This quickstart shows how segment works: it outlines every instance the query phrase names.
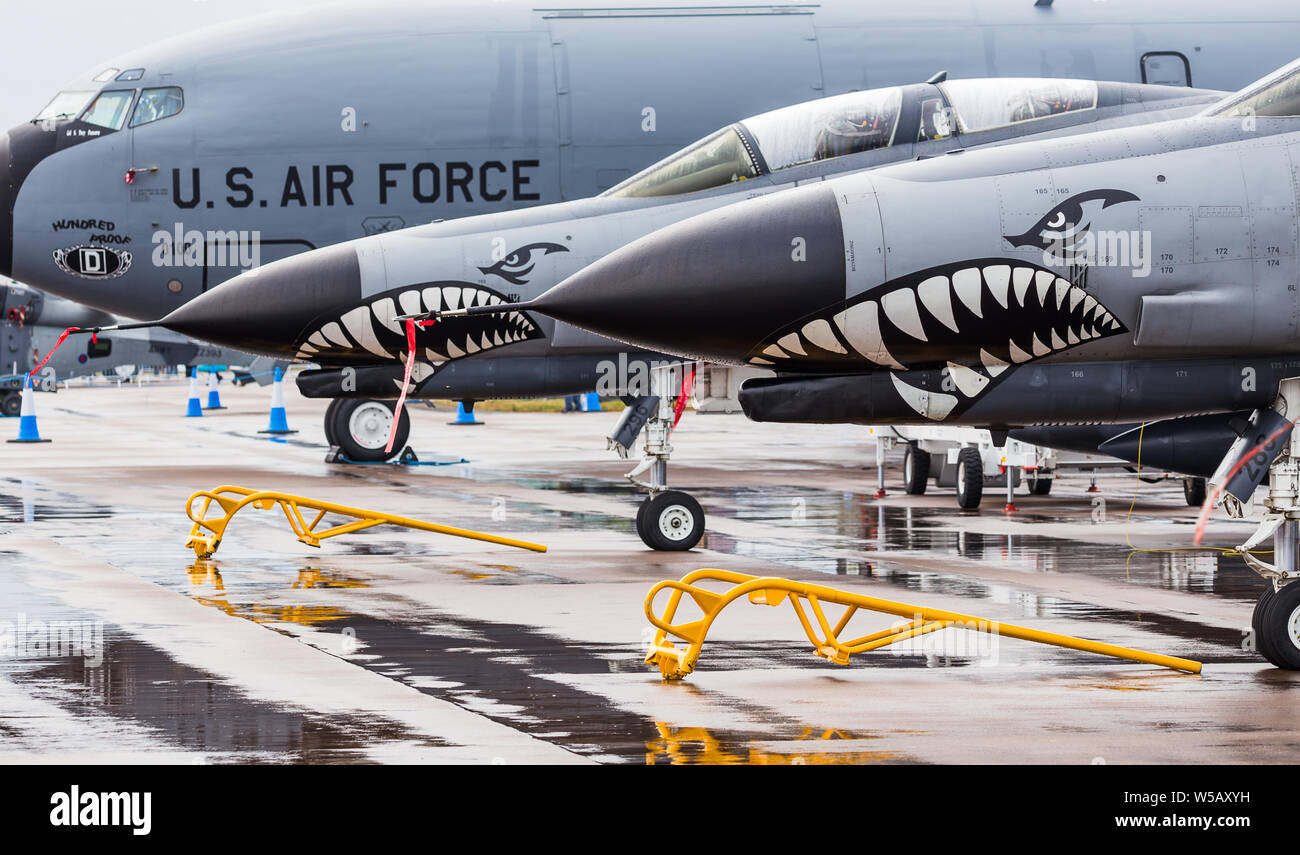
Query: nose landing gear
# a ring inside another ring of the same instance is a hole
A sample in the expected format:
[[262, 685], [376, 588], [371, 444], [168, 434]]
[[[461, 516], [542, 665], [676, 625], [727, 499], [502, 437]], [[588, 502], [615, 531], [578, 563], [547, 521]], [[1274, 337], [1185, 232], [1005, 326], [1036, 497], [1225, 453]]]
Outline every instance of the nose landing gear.
[[[668, 437], [676, 422], [678, 410], [674, 406], [674, 395], [689, 396], [690, 380], [678, 386], [673, 382], [681, 365], [652, 366], [651, 372], [651, 399], [644, 429], [645, 439], [642, 462], [625, 476], [635, 485], [645, 489], [650, 493], [637, 510], [636, 531], [646, 546], [659, 551], [686, 551], [696, 546], [704, 534], [705, 514], [699, 502], [687, 493], [667, 488], [667, 464], [672, 452]], [[621, 424], [610, 438], [610, 447], [626, 452], [626, 446], [614, 437], [620, 436]], [[637, 480], [646, 471], [649, 475], [649, 481]]]
[[[1255, 649], [1274, 666], [1289, 670], [1300, 670], [1300, 584], [1295, 583], [1300, 576], [1300, 440], [1290, 423], [1300, 417], [1300, 377], [1282, 380], [1272, 411], [1257, 411], [1252, 420], [1252, 427], [1232, 449], [1213, 480], [1228, 483], [1222, 504], [1231, 516], [1243, 516], [1243, 499], [1248, 499], [1258, 481], [1247, 466], [1239, 476], [1227, 480], [1227, 474], [1246, 453], [1262, 445], [1264, 449], [1251, 456], [1252, 462], [1268, 460], [1268, 495], [1264, 502], [1265, 512], [1256, 532], [1237, 549], [1246, 563], [1269, 582], [1268, 586], [1257, 602], [1252, 619], [1252, 635]], [[1274, 546], [1272, 564], [1260, 560], [1251, 552], [1271, 536]], [[1246, 488], [1235, 487], [1239, 477], [1247, 484]]]

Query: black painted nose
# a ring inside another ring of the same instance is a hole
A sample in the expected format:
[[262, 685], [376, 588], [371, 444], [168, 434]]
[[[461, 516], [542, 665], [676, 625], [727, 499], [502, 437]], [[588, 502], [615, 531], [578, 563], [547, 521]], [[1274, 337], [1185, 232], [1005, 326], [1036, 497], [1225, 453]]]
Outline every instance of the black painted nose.
[[690, 218], [635, 241], [588, 266], [539, 297], [531, 307], [564, 321], [629, 344], [686, 357], [725, 362], [743, 362], [772, 332], [794, 320], [845, 299], [845, 262], [842, 227], [836, 197], [822, 186], [774, 194]]
[[288, 258], [244, 272], [191, 300], [162, 319], [162, 325], [177, 332], [221, 345], [278, 356], [294, 356], [304, 333], [314, 320], [323, 315], [335, 317], [361, 300], [360, 272], [355, 249], [349, 243]]

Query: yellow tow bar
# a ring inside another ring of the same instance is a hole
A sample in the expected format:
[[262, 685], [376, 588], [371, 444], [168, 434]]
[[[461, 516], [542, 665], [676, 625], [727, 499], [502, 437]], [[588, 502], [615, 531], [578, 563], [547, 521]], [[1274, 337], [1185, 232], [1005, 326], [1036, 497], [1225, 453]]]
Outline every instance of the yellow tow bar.
[[[273, 491], [258, 491], [231, 485], [223, 485], [208, 491], [195, 492], [187, 501], [186, 514], [194, 522], [186, 546], [193, 548], [198, 558], [203, 559], [213, 555], [223, 539], [227, 526], [238, 511], [250, 505], [257, 509], [265, 510], [279, 505], [299, 541], [318, 548], [321, 540], [383, 524], [388, 524], [471, 539], [540, 552], [547, 552], [547, 546], [470, 530], [440, 525], [410, 518]], [[320, 530], [316, 528], [327, 514], [352, 517], [351, 521]], [[208, 513], [214, 502], [221, 511], [221, 517], [208, 518]], [[309, 523], [303, 515], [303, 509], [317, 512]], [[203, 500], [196, 514], [195, 505], [197, 500]]]
[[[730, 603], [746, 595], [751, 603], [778, 606], [788, 598], [816, 654], [836, 664], [847, 665], [852, 654], [868, 651], [950, 627], [976, 631], [1106, 655], [1198, 674], [1203, 666], [1197, 662], [1025, 627], [949, 611], [922, 607], [777, 577], [760, 577], [718, 569], [699, 569], [678, 580], [661, 581], [651, 588], [645, 600], [645, 617], [658, 630], [644, 661], [657, 666], [665, 680], [682, 679], [695, 669], [707, 632], [720, 612]], [[839, 640], [849, 621], [860, 609], [894, 615], [911, 621], [846, 641]], [[677, 624], [672, 623], [684, 595], [689, 597], [704, 615], [698, 620]], [[827, 617], [822, 603], [830, 603], [845, 607], [833, 626]], [[655, 598], [664, 590], [671, 592], [661, 618], [654, 613]], [[731, 586], [726, 591], [713, 591], [700, 586], [701, 581], [725, 582]], [[669, 636], [686, 642], [687, 647], [678, 649]]]

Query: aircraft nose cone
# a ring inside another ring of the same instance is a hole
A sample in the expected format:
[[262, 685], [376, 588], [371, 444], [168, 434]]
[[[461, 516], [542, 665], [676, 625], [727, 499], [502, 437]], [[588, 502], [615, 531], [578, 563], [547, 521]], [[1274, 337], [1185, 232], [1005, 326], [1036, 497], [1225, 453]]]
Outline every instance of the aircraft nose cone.
[[245, 272], [200, 295], [167, 315], [161, 325], [177, 332], [216, 344], [278, 356], [293, 356], [297, 351], [295, 345], [306, 327], [321, 314], [337, 314], [361, 301], [361, 281], [356, 252], [352, 246], [345, 244], [274, 262]]
[[637, 240], [581, 270], [538, 298], [535, 308], [558, 319], [623, 342], [680, 356], [724, 362], [742, 362], [774, 330], [808, 313], [845, 299], [843, 232], [836, 197], [822, 186], [788, 191], [693, 217]]

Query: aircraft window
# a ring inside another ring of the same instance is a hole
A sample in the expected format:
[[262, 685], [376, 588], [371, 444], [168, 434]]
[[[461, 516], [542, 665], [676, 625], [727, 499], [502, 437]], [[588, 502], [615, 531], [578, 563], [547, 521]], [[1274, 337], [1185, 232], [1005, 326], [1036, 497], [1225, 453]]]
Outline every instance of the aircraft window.
[[119, 75], [117, 76], [116, 80], [120, 82], [125, 81], [133, 81], [141, 79], [144, 73], [144, 68], [136, 68], [124, 71]]
[[131, 128], [175, 115], [182, 110], [184, 102], [182, 90], [178, 87], [144, 88], [131, 121]]
[[918, 135], [918, 142], [941, 139], [951, 136], [953, 132], [952, 123], [952, 111], [938, 98], [931, 98], [923, 101], [921, 107], [921, 120]]
[[87, 344], [86, 355], [90, 358], [102, 358], [111, 355], [112, 349], [112, 340], [101, 336], [99, 337], [90, 339]]
[[774, 171], [805, 163], [886, 147], [892, 144], [901, 109], [901, 89], [889, 88], [854, 92], [775, 110], [743, 121], [742, 125], [751, 134], [769, 169]]
[[1300, 63], [1296, 63], [1261, 84], [1254, 86], [1241, 95], [1231, 96], [1227, 104], [1215, 107], [1208, 111], [1210, 115], [1231, 116], [1300, 117]]
[[83, 122], [115, 130], [120, 129], [125, 121], [130, 104], [134, 96], [134, 90], [102, 91], [82, 117]]
[[78, 115], [96, 93], [89, 91], [66, 91], [60, 93], [35, 117], [34, 121], [41, 121], [72, 118]]
[[92, 81], [102, 83], [111, 80], [115, 75], [119, 73], [119, 69], [110, 67], [106, 69], [94, 78]]
[[653, 197], [677, 195], [716, 187], [754, 177], [761, 173], [739, 132], [734, 126], [723, 129], [651, 166], [605, 192], [604, 196], [631, 197]]
[[975, 79], [948, 81], [938, 84], [952, 105], [959, 132], [964, 133], [986, 130], [1064, 113], [1096, 108], [1097, 84], [1093, 81], [1061, 79], [1011, 79], [983, 80]]

